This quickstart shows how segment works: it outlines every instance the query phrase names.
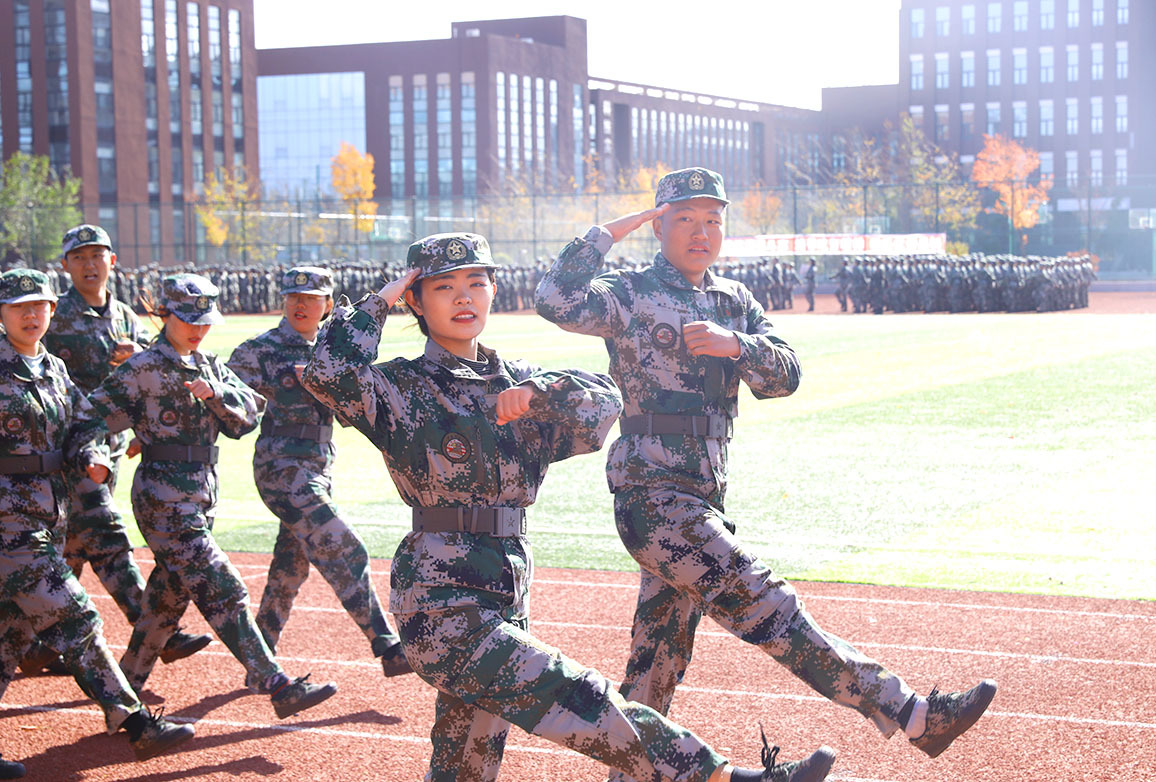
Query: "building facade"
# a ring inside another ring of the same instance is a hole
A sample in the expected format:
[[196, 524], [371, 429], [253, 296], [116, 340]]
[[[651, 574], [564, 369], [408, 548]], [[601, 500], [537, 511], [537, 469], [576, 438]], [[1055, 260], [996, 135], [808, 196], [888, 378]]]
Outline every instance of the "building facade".
[[68, 171], [82, 180], [82, 208], [86, 219], [109, 228], [122, 263], [131, 265], [188, 261], [198, 228], [188, 201], [202, 188], [207, 174], [224, 167], [257, 173], [256, 53], [250, 0], [0, 0], [0, 148], [5, 159], [18, 151], [47, 156], [58, 172]]

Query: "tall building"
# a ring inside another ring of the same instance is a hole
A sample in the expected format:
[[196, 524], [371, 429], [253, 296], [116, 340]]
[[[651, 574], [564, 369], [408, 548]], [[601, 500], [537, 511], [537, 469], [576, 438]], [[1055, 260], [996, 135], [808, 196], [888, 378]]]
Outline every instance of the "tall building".
[[780, 126], [817, 134], [819, 113], [659, 87], [589, 77], [587, 69], [586, 24], [583, 19], [555, 16], [453, 23], [449, 39], [319, 47], [260, 50], [258, 80], [262, 179], [267, 189], [308, 196], [329, 192], [329, 161], [344, 140], [375, 157], [377, 199], [452, 201], [504, 189], [512, 182], [525, 191], [560, 192], [582, 187], [593, 173], [610, 178], [635, 166], [713, 164], [735, 187], [774, 182], [779, 162], [772, 139]]
[[[899, 108], [910, 115], [940, 147], [957, 153], [964, 164], [971, 163], [983, 145], [983, 134], [1002, 134], [1040, 152], [1040, 174], [1053, 176], [1054, 231], [1091, 230], [1095, 211], [1110, 226], [1126, 220], [1129, 206], [1156, 206], [1151, 197], [1156, 180], [1156, 147], [1146, 141], [1156, 135], [1156, 106], [1151, 91], [1156, 79], [1156, 4], [1147, 0], [903, 0], [901, 12]], [[1129, 191], [1133, 185], [1147, 185], [1145, 190]]]
[[0, 148], [5, 159], [18, 151], [47, 155], [58, 171], [69, 170], [81, 179], [84, 218], [109, 228], [123, 264], [168, 263], [189, 260], [197, 229], [188, 199], [201, 188], [207, 174], [221, 168], [257, 171], [256, 61], [251, 0], [0, 0]]

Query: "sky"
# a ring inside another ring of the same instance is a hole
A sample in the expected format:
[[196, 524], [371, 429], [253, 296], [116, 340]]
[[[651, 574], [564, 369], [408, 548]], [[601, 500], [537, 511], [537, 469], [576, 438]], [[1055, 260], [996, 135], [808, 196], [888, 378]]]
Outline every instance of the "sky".
[[893, 83], [898, 81], [899, 0], [756, 0], [740, 3], [729, 0], [640, 3], [623, 0], [585, 0], [581, 3], [552, 0], [435, 0], [404, 4], [391, 0], [254, 0], [256, 47], [270, 48], [449, 38], [452, 22], [536, 16], [568, 15], [587, 19], [589, 76], [699, 92], [719, 96], [815, 109], [820, 108], [822, 87]]

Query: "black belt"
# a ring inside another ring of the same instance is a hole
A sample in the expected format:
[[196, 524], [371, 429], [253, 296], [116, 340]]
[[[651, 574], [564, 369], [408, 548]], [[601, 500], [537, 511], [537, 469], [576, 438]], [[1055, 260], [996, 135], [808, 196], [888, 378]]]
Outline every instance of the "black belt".
[[527, 530], [524, 507], [493, 507], [459, 506], [457, 507], [412, 507], [413, 531], [426, 532], [467, 532], [478, 535], [488, 535], [498, 537], [516, 537], [525, 535]]
[[620, 419], [620, 430], [621, 434], [646, 435], [681, 435], [714, 438], [731, 438], [733, 431], [732, 419], [728, 416], [722, 415], [699, 416], [664, 414], [642, 414], [631, 416], [625, 416]]
[[290, 424], [280, 425], [275, 425], [262, 420], [260, 430], [262, 435], [282, 437], [287, 437], [311, 440], [321, 443], [329, 443], [332, 439], [333, 427], [320, 425], [294, 425]]
[[59, 471], [63, 464], [63, 451], [58, 450], [47, 452], [24, 455], [0, 457], [0, 474], [45, 474]]
[[168, 444], [144, 445], [141, 449], [141, 457], [144, 462], [171, 461], [216, 464], [218, 460], [219, 449], [217, 446]]

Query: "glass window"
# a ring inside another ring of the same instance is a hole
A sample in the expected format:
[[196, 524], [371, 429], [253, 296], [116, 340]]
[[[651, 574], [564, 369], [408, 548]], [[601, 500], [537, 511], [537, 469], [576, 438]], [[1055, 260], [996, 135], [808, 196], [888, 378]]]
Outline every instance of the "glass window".
[[1090, 183], [1094, 186], [1101, 186], [1103, 183], [1103, 161], [1102, 150], [1091, 150], [1089, 154], [1090, 172]]
[[1103, 100], [1101, 96], [1093, 96], [1090, 100], [1090, 130], [1092, 134], [1099, 134], [1103, 132]]
[[1070, 28], [1075, 28], [1079, 26], [1079, 10], [1080, 0], [1067, 0], [1067, 26]]
[[532, 102], [533, 86], [530, 76], [522, 76], [522, 117], [523, 121], [522, 136], [522, 146], [524, 163], [528, 170], [531, 166], [534, 159], [533, 136], [533, 106]]
[[1013, 49], [1013, 83], [1020, 85], [1027, 83], [1027, 76], [1028, 70], [1026, 49]]
[[466, 196], [476, 195], [477, 189], [477, 119], [475, 74], [471, 70], [461, 73], [460, 93], [461, 97], [461, 148], [462, 194]]
[[910, 56], [910, 89], [913, 91], [918, 91], [923, 89], [923, 56], [914, 54]]
[[1028, 30], [1028, 4], [1026, 0], [1015, 0], [1013, 4], [1013, 30], [1019, 32]]
[[1000, 58], [1001, 52], [997, 49], [992, 49], [987, 51], [987, 86], [999, 86], [1001, 82], [1000, 63]]
[[1121, 80], [1128, 78], [1129, 65], [1128, 60], [1128, 41], [1120, 41], [1116, 43], [1116, 78]]
[[1104, 22], [1104, 0], [1092, 0], [1092, 12], [1091, 17], [1093, 26], [1103, 26]]
[[1044, 99], [1039, 102], [1040, 125], [1039, 134], [1042, 137], [1049, 137], [1054, 135], [1054, 102], [1049, 99]]
[[200, 17], [199, 5], [195, 2], [188, 2], [186, 9], [186, 34], [190, 73], [197, 76], [201, 71]]
[[1070, 150], [1065, 152], [1065, 175], [1067, 187], [1073, 187], [1077, 186], [1079, 182], [1078, 165], [1078, 152]]
[[960, 104], [960, 116], [961, 140], [965, 143], [972, 141], [974, 139], [976, 130], [975, 121], [975, 108], [973, 103]]
[[229, 56], [231, 77], [235, 90], [240, 89], [243, 82], [242, 77], [242, 36], [240, 11], [232, 8], [228, 13], [228, 38]]
[[1040, 29], [1045, 30], [1049, 30], [1054, 29], [1055, 23], [1055, 4], [1056, 0], [1040, 0]]
[[1096, 42], [1091, 44], [1091, 79], [1094, 81], [1102, 80], [1104, 73], [1104, 58], [1103, 47], [1101, 43]]
[[[400, 75], [391, 75], [388, 82], [389, 96], [390, 185], [392, 198], [398, 199], [406, 196], [407, 151], [405, 117], [405, 95], [403, 79]], [[499, 151], [500, 163], [504, 165], [504, 147], [499, 141]], [[261, 79], [259, 79], [259, 95], [260, 91]], [[264, 163], [262, 163], [262, 171], [264, 174]]]
[[584, 160], [585, 154], [584, 123], [584, 115], [585, 101], [583, 95], [583, 86], [579, 83], [574, 83], [572, 87], [573, 91], [572, 114], [574, 150], [573, 162], [575, 186], [580, 189], [585, 186], [585, 171]]
[[1066, 127], [1066, 131], [1068, 135], [1077, 135], [1079, 131], [1079, 119], [1078, 98], [1065, 98]]
[[940, 143], [949, 141], [950, 136], [949, 129], [949, 122], [950, 118], [949, 107], [945, 105], [937, 105], [935, 108], [935, 140]]
[[961, 32], [965, 35], [971, 35], [975, 33], [975, 4], [966, 4], [961, 7]]
[[1128, 181], [1128, 176], [1127, 149], [1121, 148], [1115, 150], [1115, 180], [1117, 185], [1126, 185]]
[[[549, 181], [552, 185], [556, 185], [558, 177], [559, 140], [559, 89], [557, 80], [551, 78], [549, 82], [548, 95], [548, 118], [549, 138], [547, 146], [547, 153]], [[665, 111], [662, 116], [664, 133], [666, 115]]]
[[1050, 179], [1054, 174], [1054, 155], [1051, 151], [1039, 152], [1040, 164], [1039, 171], [1041, 179]]
[[945, 6], [938, 6], [935, 11], [936, 15], [936, 35], [942, 37], [950, 36], [950, 8]]
[[1013, 138], [1023, 138], [1027, 136], [1027, 109], [1026, 102], [1022, 101], [1013, 102]]
[[1117, 133], [1126, 133], [1128, 130], [1128, 97], [1125, 95], [1117, 95], [1115, 98], [1115, 123]]
[[1076, 82], [1079, 78], [1079, 52], [1078, 45], [1073, 44], [1066, 47], [1066, 54], [1067, 66], [1066, 70], [1068, 82]]
[[993, 34], [1001, 32], [1002, 20], [1002, 4], [998, 2], [992, 2], [988, 4], [987, 13], [987, 32]]
[[509, 74], [509, 124], [510, 146], [509, 158], [511, 171], [518, 171], [520, 167], [521, 154], [520, 149], [520, 130], [521, 124], [519, 107], [520, 103], [519, 77], [515, 74]]
[[155, 20], [152, 0], [140, 0], [141, 24], [141, 48], [144, 67], [149, 68], [155, 67]]
[[909, 114], [916, 129], [922, 129], [923, 125], [923, 115], [924, 113], [923, 106], [919, 105], [917, 106], [909, 106]]
[[429, 95], [426, 74], [415, 74], [412, 78], [412, 112], [413, 156], [414, 182], [413, 195], [419, 198], [428, 198], [430, 194], [429, 183]]
[[1129, 0], [1117, 0], [1117, 24], [1122, 25], [1129, 23]]
[[453, 159], [452, 104], [452, 87], [449, 73], [436, 73], [435, 82], [435, 135], [436, 143], [435, 152], [437, 187], [437, 197], [442, 198], [452, 197], [454, 172]]
[[937, 53], [935, 56], [935, 80], [937, 89], [947, 89], [950, 85], [949, 61], [947, 53]]
[[986, 106], [987, 121], [986, 126], [986, 133], [989, 135], [995, 135], [1001, 132], [1001, 108], [999, 102], [988, 102]]
[[1040, 83], [1046, 84], [1054, 82], [1054, 51], [1052, 47], [1040, 47]]
[[924, 34], [925, 18], [925, 14], [923, 8], [913, 8], [910, 12], [910, 38], [915, 39], [922, 38]]
[[974, 87], [975, 81], [975, 59], [974, 52], [967, 51], [961, 53], [961, 86], [966, 88], [969, 87]]

